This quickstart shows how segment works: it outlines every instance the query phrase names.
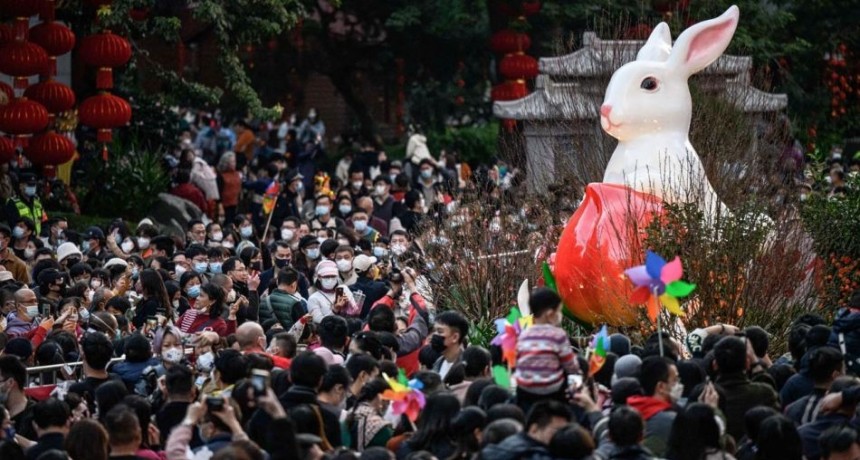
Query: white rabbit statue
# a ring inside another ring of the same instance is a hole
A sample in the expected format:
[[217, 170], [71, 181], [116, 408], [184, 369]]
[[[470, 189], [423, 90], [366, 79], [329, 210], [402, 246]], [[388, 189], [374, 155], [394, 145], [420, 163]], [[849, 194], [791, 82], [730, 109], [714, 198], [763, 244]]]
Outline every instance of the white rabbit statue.
[[660, 22], [637, 55], [637, 59], [622, 66], [611, 77], [600, 112], [601, 128], [619, 141], [606, 168], [603, 182], [629, 186], [638, 191], [654, 195], [669, 203], [697, 202], [711, 222], [718, 208], [721, 215], [727, 215], [728, 211], [717, 195], [707, 178], [702, 162], [688, 138], [692, 112], [692, 103], [688, 85], [688, 78], [714, 62], [726, 49], [736, 29], [739, 19], [739, 8], [732, 6], [719, 17], [693, 25], [682, 33], [672, 47], [669, 25]]

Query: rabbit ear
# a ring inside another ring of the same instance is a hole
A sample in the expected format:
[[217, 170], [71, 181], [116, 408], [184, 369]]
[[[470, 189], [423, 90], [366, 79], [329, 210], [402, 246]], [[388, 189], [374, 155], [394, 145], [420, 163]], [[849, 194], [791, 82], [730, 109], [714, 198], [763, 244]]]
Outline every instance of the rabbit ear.
[[675, 43], [668, 61], [668, 67], [684, 71], [688, 76], [696, 73], [714, 62], [726, 49], [736, 29], [739, 19], [739, 8], [734, 5], [719, 17], [696, 24], [684, 31], [678, 38]]
[[672, 49], [671, 33], [669, 27], [665, 22], [661, 22], [654, 29], [646, 42], [637, 54], [636, 61], [652, 61], [665, 62], [668, 58]]

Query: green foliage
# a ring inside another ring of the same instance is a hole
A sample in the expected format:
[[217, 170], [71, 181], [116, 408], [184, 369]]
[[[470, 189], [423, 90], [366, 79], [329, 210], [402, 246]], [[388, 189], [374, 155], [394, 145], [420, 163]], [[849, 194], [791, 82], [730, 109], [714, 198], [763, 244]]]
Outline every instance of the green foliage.
[[860, 177], [847, 177], [846, 183], [850, 192], [843, 197], [837, 198], [829, 198], [823, 194], [812, 194], [807, 201], [802, 204], [801, 211], [804, 227], [813, 239], [816, 252], [824, 256], [832, 254], [854, 258], [860, 258]]
[[497, 154], [497, 139], [499, 127], [497, 122], [480, 125], [461, 127], [448, 127], [440, 132], [432, 132], [428, 134], [428, 146], [431, 152], [438, 152], [443, 149], [448, 151], [455, 150], [459, 152], [462, 160], [468, 162], [487, 162]]

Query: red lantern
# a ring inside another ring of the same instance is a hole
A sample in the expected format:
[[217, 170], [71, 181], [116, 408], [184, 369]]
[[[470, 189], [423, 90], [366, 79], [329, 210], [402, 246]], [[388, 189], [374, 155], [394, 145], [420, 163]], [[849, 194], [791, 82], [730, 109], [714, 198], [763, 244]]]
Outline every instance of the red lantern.
[[75, 44], [75, 35], [69, 28], [62, 24], [55, 22], [44, 22], [33, 27], [30, 31], [30, 40], [45, 49], [49, 57], [49, 62], [47, 72], [50, 76], [56, 75], [56, 56], [64, 55], [72, 50]]
[[15, 88], [27, 88], [29, 76], [42, 73], [46, 68], [48, 64], [48, 56], [43, 48], [31, 42], [25, 41], [14, 41], [0, 47], [0, 72], [15, 77]]
[[125, 125], [130, 121], [132, 113], [131, 108], [128, 102], [121, 98], [107, 93], [103, 93], [84, 100], [80, 105], [78, 110], [80, 123], [98, 130], [97, 141], [106, 143], [112, 141], [112, 134], [111, 130]]
[[74, 107], [76, 100], [75, 94], [71, 88], [66, 85], [51, 79], [50, 79], [28, 87], [24, 94], [28, 99], [41, 103], [51, 115], [70, 110]]
[[9, 43], [15, 40], [15, 32], [11, 25], [3, 23], [0, 26], [0, 45], [5, 45], [3, 44]]
[[14, 160], [16, 157], [16, 149], [14, 143], [8, 138], [4, 136], [0, 136], [0, 163], [7, 163]]
[[79, 55], [86, 64], [98, 67], [97, 88], [102, 89], [110, 89], [113, 85], [112, 67], [124, 66], [132, 56], [132, 48], [127, 40], [108, 31], [102, 33], [88, 36], [82, 39], [79, 48]]
[[499, 84], [493, 87], [491, 91], [491, 98], [495, 101], [506, 101], [519, 99], [524, 97], [529, 93], [524, 82], [516, 81], [510, 81]]
[[534, 79], [538, 74], [538, 62], [534, 57], [519, 53], [506, 55], [501, 61], [499, 65], [499, 70], [501, 75], [508, 79]]
[[42, 9], [44, 0], [0, 0], [0, 9], [4, 14], [15, 18], [14, 29], [15, 37], [21, 40], [25, 40], [29, 23], [29, 17], [40, 13]]
[[531, 45], [531, 39], [527, 34], [514, 31], [510, 29], [503, 29], [493, 34], [490, 42], [490, 46], [493, 51], [498, 54], [502, 54], [522, 52], [528, 49]]
[[16, 136], [16, 141], [18, 145], [26, 145], [26, 138], [18, 137], [42, 131], [48, 124], [48, 113], [44, 106], [34, 101], [29, 100], [26, 98], [17, 98], [12, 100], [4, 106], [0, 106], [0, 130], [11, 135]]
[[47, 132], [33, 137], [29, 145], [24, 151], [24, 155], [36, 166], [53, 166], [66, 163], [74, 157], [75, 149], [75, 145], [68, 137], [58, 134], [52, 130]]
[[539, 0], [524, 0], [521, 6], [521, 11], [524, 16], [531, 16], [537, 14], [541, 8], [541, 4]]
[[6, 97], [6, 101], [3, 103], [7, 103], [10, 101], [14, 98], [14, 91], [12, 87], [7, 84], [3, 82], [0, 82], [0, 92], [2, 92]]

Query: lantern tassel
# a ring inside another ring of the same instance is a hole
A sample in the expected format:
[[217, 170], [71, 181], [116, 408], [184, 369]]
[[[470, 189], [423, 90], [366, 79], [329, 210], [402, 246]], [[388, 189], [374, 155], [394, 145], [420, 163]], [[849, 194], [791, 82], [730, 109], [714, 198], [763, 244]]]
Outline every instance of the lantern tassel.
[[108, 160], [108, 149], [106, 143], [104, 146], [103, 144], [102, 157], [103, 161], [107, 162]]
[[29, 34], [29, 17], [17, 17], [14, 22], [14, 27], [15, 39], [18, 41], [27, 41]]
[[112, 129], [99, 129], [97, 135], [97, 141], [106, 144], [112, 141]]
[[101, 67], [98, 69], [96, 83], [98, 89], [111, 89], [113, 86], [113, 75], [112, 68], [108, 67]]
[[57, 58], [54, 56], [50, 56], [48, 65], [46, 71], [42, 76], [46, 80], [57, 75]]

